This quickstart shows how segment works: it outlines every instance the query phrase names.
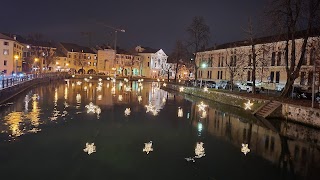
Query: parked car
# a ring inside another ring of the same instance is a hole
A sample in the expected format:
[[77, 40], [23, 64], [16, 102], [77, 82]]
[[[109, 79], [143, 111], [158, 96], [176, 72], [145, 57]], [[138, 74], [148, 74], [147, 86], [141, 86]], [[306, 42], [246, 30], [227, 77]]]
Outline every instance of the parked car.
[[222, 80], [221, 81], [217, 83], [215, 88], [218, 89], [230, 89], [231, 87], [231, 82], [230, 81]]
[[216, 84], [216, 82], [214, 81], [206, 81], [206, 86], [209, 88], [215, 88]]
[[[312, 98], [312, 90], [306, 90], [299, 86], [294, 86], [291, 93], [290, 97], [296, 99], [306, 99], [311, 100]], [[314, 99], [319, 102], [320, 102], [320, 92], [316, 92], [315, 95]]]
[[184, 85], [189, 87], [194, 85], [194, 81], [190, 80], [186, 80], [184, 83]]
[[[253, 83], [252, 82], [248, 82], [246, 83], [238, 84], [238, 90], [241, 91], [247, 91], [248, 93], [252, 92], [253, 87]], [[259, 93], [261, 89], [260, 88], [256, 86], [255, 89], [256, 87], [256, 92]]]

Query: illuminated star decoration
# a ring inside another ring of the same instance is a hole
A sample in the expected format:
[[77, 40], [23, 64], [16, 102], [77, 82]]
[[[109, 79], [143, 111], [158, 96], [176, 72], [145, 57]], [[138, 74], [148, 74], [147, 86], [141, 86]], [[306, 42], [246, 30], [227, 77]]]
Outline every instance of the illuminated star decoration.
[[92, 154], [92, 153], [96, 152], [96, 145], [95, 147], [94, 143], [89, 144], [91, 143], [86, 143], [86, 148], [82, 150], [87, 153], [88, 153], [88, 155]]
[[245, 155], [250, 152], [250, 149], [248, 148], [248, 144], [242, 144], [241, 153], [242, 151]]
[[142, 100], [142, 96], [138, 96], [138, 102], [140, 103]]
[[84, 106], [87, 108], [87, 113], [96, 113], [98, 116], [99, 119], [99, 115], [101, 112], [101, 110], [99, 106], [95, 105], [91, 102], [90, 101], [89, 105]]
[[149, 104], [150, 105], [145, 105], [146, 109], [147, 107], [146, 113], [151, 112], [154, 116], [158, 115], [159, 110], [155, 108], [156, 107], [152, 105], [150, 101]]
[[205, 86], [203, 90], [205, 91], [203, 92], [208, 92], [208, 88], [206, 87]]
[[165, 83], [163, 83], [163, 87], [166, 87], [168, 85]]
[[118, 96], [118, 101], [122, 101], [123, 100], [123, 96], [121, 95]]
[[245, 107], [244, 109], [247, 110], [247, 109], [251, 110], [251, 106], [254, 104], [250, 102], [250, 100], [246, 103], [244, 103]]
[[185, 91], [184, 90], [184, 87], [180, 87], [179, 90], [181, 92]]
[[201, 142], [198, 142], [195, 149], [195, 156], [196, 154], [195, 158], [200, 158], [205, 156], [205, 149], [203, 148], [203, 144], [205, 143]]
[[100, 92], [102, 90], [102, 86], [95, 87], [98, 89], [96, 90]]
[[178, 117], [183, 117], [183, 109], [179, 107], [178, 110]]
[[131, 109], [130, 108], [126, 108], [124, 112], [125, 116], [129, 116], [131, 112]]
[[104, 84], [101, 82], [99, 82], [98, 85], [101, 86]]
[[145, 145], [144, 149], [143, 147], [143, 152], [146, 152], [146, 154], [149, 154], [149, 152], [153, 151], [152, 145], [152, 141], [151, 141], [147, 143], [144, 143]]
[[202, 102], [201, 103], [197, 105], [199, 109], [199, 111], [205, 111], [205, 108], [209, 105], [207, 105]]
[[195, 150], [195, 156], [193, 157], [184, 158], [188, 161], [196, 162], [195, 161], [195, 159], [197, 159], [201, 158], [205, 156], [205, 148], [204, 150], [203, 145], [204, 143], [202, 142], [197, 142]]
[[83, 83], [81, 81], [77, 81], [77, 85], [81, 85]]

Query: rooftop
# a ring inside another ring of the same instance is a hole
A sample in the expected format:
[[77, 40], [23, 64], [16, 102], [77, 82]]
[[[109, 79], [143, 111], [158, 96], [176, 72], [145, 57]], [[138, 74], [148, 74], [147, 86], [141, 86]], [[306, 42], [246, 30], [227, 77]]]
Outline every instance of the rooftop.
[[72, 52], [80, 52], [87, 53], [96, 54], [93, 50], [88, 47], [82, 46], [72, 43], [61, 43], [61, 44], [67, 51]]

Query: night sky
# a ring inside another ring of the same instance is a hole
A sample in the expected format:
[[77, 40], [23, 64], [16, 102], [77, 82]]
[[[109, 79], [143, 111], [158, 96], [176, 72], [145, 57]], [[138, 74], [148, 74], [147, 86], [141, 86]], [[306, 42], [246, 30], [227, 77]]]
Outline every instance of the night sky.
[[210, 27], [211, 31], [211, 38], [210, 45], [245, 39], [245, 34], [242, 29], [246, 26], [249, 15], [254, 18], [254, 23], [259, 25], [260, 19], [264, 14], [265, 9], [267, 5], [267, 0], [178, 0], [103, 0], [49, 0], [8, 0], [1, 3], [1, 12], [0, 10], [1, 21], [0, 32], [7, 32], [16, 33], [24, 35], [37, 32], [44, 34], [45, 39], [63, 42], [71, 42], [83, 45], [89, 45], [88, 37], [81, 35], [81, 32], [92, 32], [92, 44], [97, 44], [106, 43], [113, 44], [114, 38], [113, 31], [97, 23], [103, 23], [110, 26], [123, 28], [127, 31], [124, 33], [118, 33], [118, 45], [122, 47], [127, 48], [137, 45], [147, 46], [155, 48], [161, 48], [168, 52], [172, 50], [176, 39], [187, 40], [186, 28], [191, 24], [193, 16], [203, 16]]

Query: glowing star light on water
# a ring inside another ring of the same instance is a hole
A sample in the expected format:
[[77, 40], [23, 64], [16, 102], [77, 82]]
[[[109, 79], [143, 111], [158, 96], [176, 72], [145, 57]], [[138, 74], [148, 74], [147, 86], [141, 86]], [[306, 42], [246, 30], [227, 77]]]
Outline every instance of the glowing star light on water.
[[179, 90], [181, 92], [185, 91], [184, 90], [184, 87], [180, 87]]
[[102, 90], [102, 86], [95, 87], [98, 89], [96, 90], [100, 92]]
[[205, 143], [201, 142], [198, 142], [195, 149], [195, 156], [196, 154], [195, 158], [200, 158], [205, 156], [205, 149], [203, 148], [203, 144]]
[[81, 85], [83, 83], [81, 81], [77, 81], [77, 85]]
[[103, 79], [99, 78], [99, 82], [103, 81], [101, 80]]
[[164, 103], [166, 103], [166, 98], [164, 96], [162, 99], [163, 104]]
[[126, 87], [126, 91], [129, 92], [131, 91], [131, 88], [130, 87]]
[[147, 152], [145, 153], [148, 154], [153, 151], [152, 145], [152, 141], [151, 141], [147, 143], [144, 143], [145, 145], [144, 149], [143, 147], [143, 152]]
[[140, 103], [142, 100], [142, 96], [138, 96], [138, 102]]
[[209, 105], [207, 105], [202, 102], [201, 103], [197, 105], [199, 109], [199, 111], [205, 111], [205, 108]]
[[168, 85], [165, 83], [163, 83], [163, 87], [166, 87]]
[[245, 155], [250, 152], [250, 149], [248, 148], [248, 144], [242, 144], [241, 152], [245, 154]]
[[244, 103], [245, 107], [244, 109], [247, 110], [247, 109], [251, 110], [251, 106], [254, 104], [250, 102], [250, 100], [246, 103]]
[[205, 91], [203, 92], [208, 92], [208, 88], [206, 87], [205, 86], [203, 90]]
[[131, 112], [131, 109], [130, 108], [126, 108], [124, 112], [125, 116], [129, 116]]
[[123, 96], [121, 95], [118, 96], [118, 101], [122, 101], [123, 100]]
[[89, 144], [91, 143], [86, 143], [86, 145], [85, 149], [82, 150], [87, 153], [88, 153], [88, 155], [92, 154], [92, 153], [96, 152], [96, 145], [95, 147], [94, 143]]
[[179, 107], [178, 112], [178, 117], [183, 117], [183, 109]]
[[99, 82], [98, 85], [101, 86], [104, 84], [101, 82]]

